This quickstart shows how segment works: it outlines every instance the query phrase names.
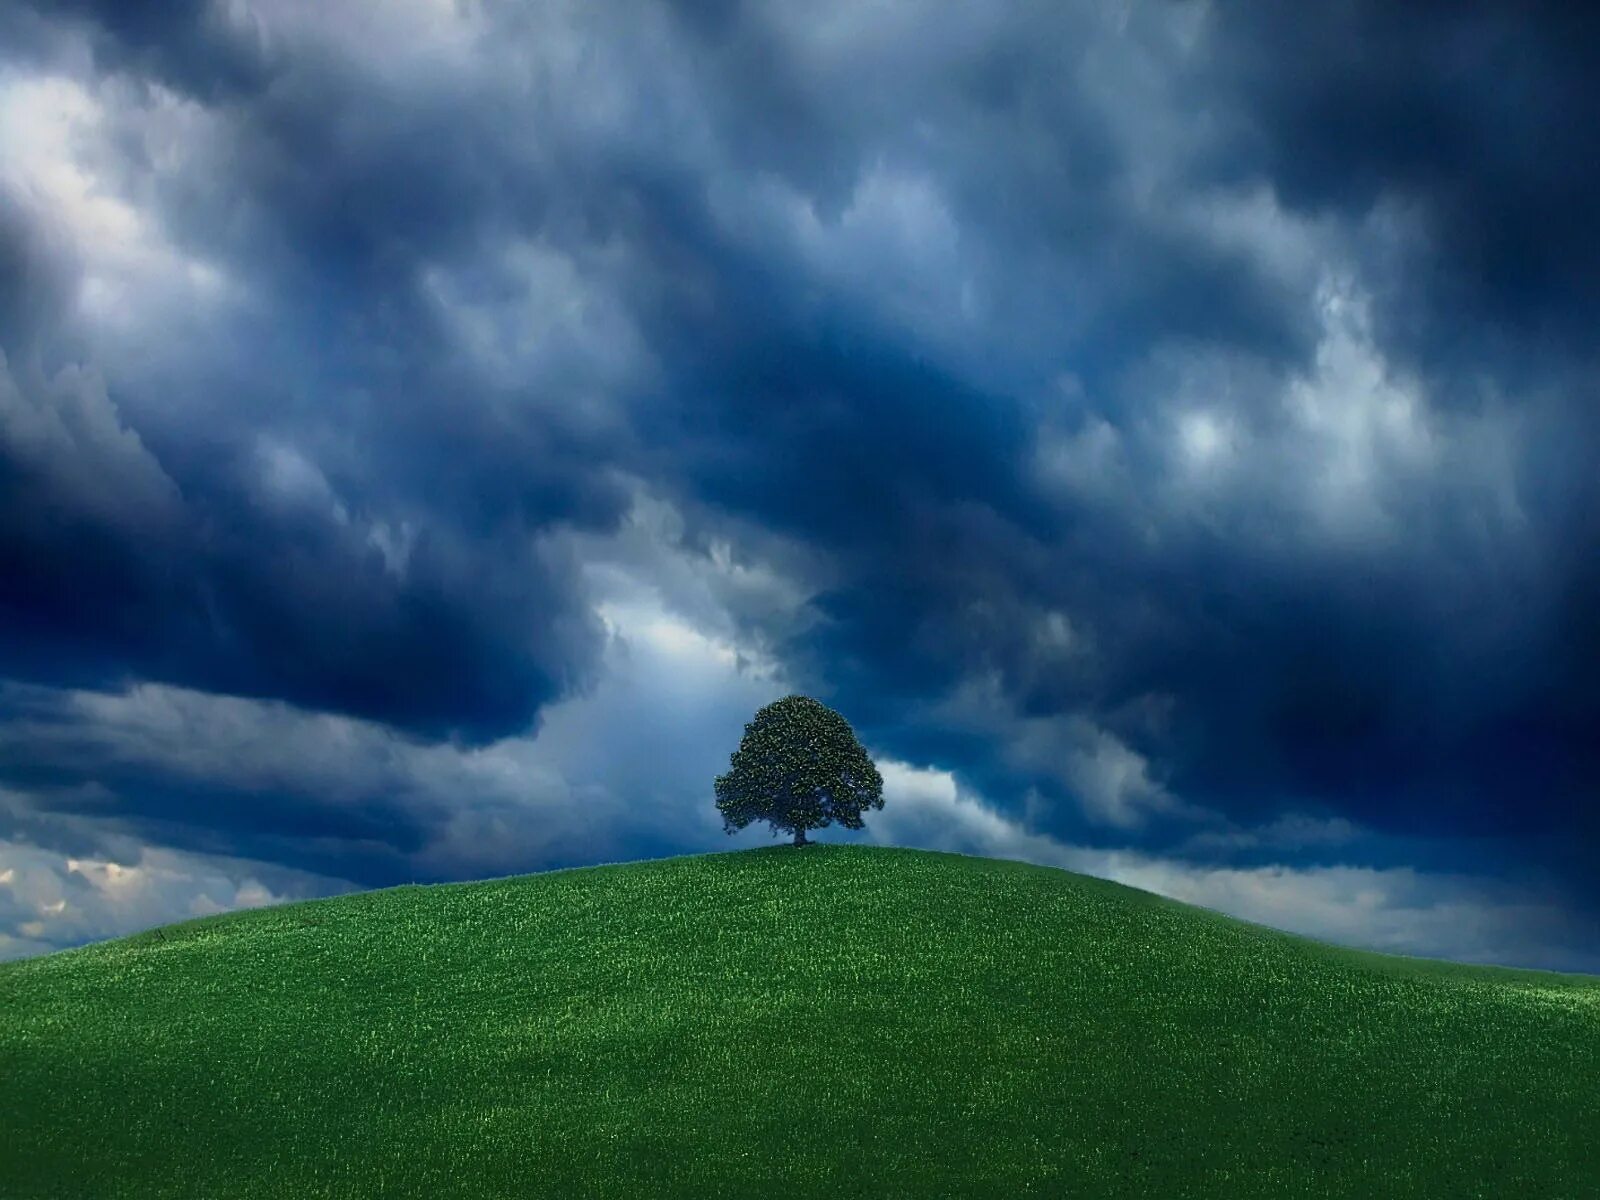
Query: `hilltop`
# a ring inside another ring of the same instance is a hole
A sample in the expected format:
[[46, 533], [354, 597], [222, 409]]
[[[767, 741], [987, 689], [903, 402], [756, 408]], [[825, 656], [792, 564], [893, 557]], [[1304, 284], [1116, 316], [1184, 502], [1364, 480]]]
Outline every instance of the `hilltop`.
[[209, 917], [0, 967], [0, 1194], [7, 1197], [660, 1196], [1337, 1196], [1600, 1195], [1600, 978], [1442, 963], [1335, 948], [1093, 878], [1016, 862], [892, 848], [822, 844], [709, 854], [444, 885], [408, 886]]

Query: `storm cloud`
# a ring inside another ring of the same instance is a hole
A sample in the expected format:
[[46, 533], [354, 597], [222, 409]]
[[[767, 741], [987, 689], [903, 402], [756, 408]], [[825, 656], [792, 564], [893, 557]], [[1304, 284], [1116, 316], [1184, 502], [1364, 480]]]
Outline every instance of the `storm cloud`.
[[[1592, 340], [1600, 235], [1593, 209], [1600, 23], [1556, 5], [1349, 4], [1291, 16], [1268, 4], [511, 4], [397, 0], [380, 13], [289, 1], [167, 4], [15, 4], [0, 24], [0, 776], [7, 855], [182, 854], [236, 872], [229, 900], [722, 849], [708, 792], [755, 706], [797, 689], [841, 710], [916, 809], [917, 780], [944, 779], [982, 819], [938, 806], [965, 841], [884, 812], [882, 835], [1073, 865], [1137, 863], [1146, 885], [1272, 922], [1255, 872], [1278, 870], [1283, 925], [1415, 953], [1589, 964], [1600, 943], [1600, 417]], [[122, 929], [113, 919], [55, 937], [34, 913], [23, 951]], [[1355, 916], [1362, 879], [1382, 879], [1400, 917]], [[1427, 897], [1481, 921], [1481, 941], [1446, 934]]]

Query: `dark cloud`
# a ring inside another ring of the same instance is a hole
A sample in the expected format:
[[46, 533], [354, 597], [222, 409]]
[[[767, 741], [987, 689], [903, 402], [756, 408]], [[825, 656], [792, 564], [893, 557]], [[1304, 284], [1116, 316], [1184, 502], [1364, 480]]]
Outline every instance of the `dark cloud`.
[[[218, 505], [184, 517], [165, 539], [125, 537], [76, 513], [27, 519], [41, 510], [19, 502], [8, 504], [0, 604], [7, 615], [0, 645], [13, 678], [92, 686], [130, 677], [177, 681], [230, 694], [282, 697], [315, 708], [362, 714], [432, 734], [456, 733], [470, 740], [526, 729], [541, 704], [579, 682], [598, 632], [580, 613], [561, 565], [547, 570], [512, 538], [465, 548], [436, 543], [426, 530], [416, 538], [402, 581], [388, 573], [380, 550], [338, 530], [277, 528], [244, 508]], [[38, 501], [43, 491], [15, 467], [5, 472], [3, 494]]]
[[1219, 98], [1234, 114], [1242, 144], [1228, 147], [1232, 171], [1269, 176], [1286, 205], [1361, 214], [1387, 198], [1421, 208], [1427, 236], [1413, 240], [1389, 280], [1395, 290], [1380, 327], [1398, 345], [1423, 337], [1442, 354], [1476, 359], [1471, 340], [1497, 328], [1585, 351], [1600, 291], [1600, 224], [1588, 206], [1573, 201], [1600, 186], [1600, 86], [1591, 67], [1600, 46], [1600, 18], [1580, 5], [1510, 3], [1472, 5], [1355, 3], [1293, 12], [1265, 4], [1214, 9], [1214, 64]]
[[[74, 149], [93, 178], [139, 213], [143, 257], [95, 239], [72, 206], [0, 205], [0, 675], [72, 687], [150, 680], [334, 711], [476, 746], [537, 724], [547, 707], [594, 686], [603, 634], [573, 535], [616, 536], [638, 479], [683, 513], [682, 550], [705, 572], [726, 537], [759, 569], [752, 531], [804, 545], [808, 623], [760, 605], [727, 616], [741, 637], [770, 646], [799, 689], [834, 703], [881, 752], [949, 768], [1005, 809], [1034, 794], [1036, 825], [1063, 838], [1170, 849], [1192, 841], [1195, 808], [1243, 825], [1311, 811], [1401, 837], [1486, 840], [1594, 901], [1600, 586], [1600, 441], [1587, 336], [1595, 301], [1593, 21], [1566, 8], [1355, 4], [1287, 14], [1266, 5], [916, 11], [641, 2], [620, 18], [486, 6], [363, 30], [311, 12], [246, 18], [219, 4], [33, 6], [26, 53], [72, 73], [71, 38], [89, 48], [96, 133]], [[305, 791], [261, 789], [247, 817], [194, 818], [207, 784], [104, 767], [106, 786], [192, 851], [236, 844], [347, 880], [393, 877], [438, 826], [377, 806], [321, 815]], [[97, 318], [78, 303], [90, 278], [132, 300]], [[46, 779], [16, 751], [4, 769], [32, 786], [71, 787], [70, 769]], [[955, 693], [990, 697], [992, 723], [942, 705]]]
[[11, 376], [0, 377], [0, 576], [0, 652], [14, 678], [92, 686], [129, 677], [181, 682], [231, 694], [281, 697], [312, 707], [377, 717], [403, 727], [475, 739], [524, 729], [544, 702], [580, 682], [597, 645], [598, 626], [581, 612], [569, 565], [529, 547], [527, 526], [482, 533], [469, 543], [444, 529], [422, 528], [394, 570], [368, 524], [329, 501], [311, 475], [275, 479], [272, 472], [310, 471], [298, 458], [239, 465], [267, 478], [252, 495], [246, 479], [228, 490], [191, 487], [186, 496], [118, 417], [101, 383], [82, 374], [63, 374], [49, 384], [48, 399], [30, 398]]
[[[0, 343], [10, 360], [0, 364], [0, 654], [11, 677], [88, 687], [143, 677], [374, 717], [419, 732], [478, 740], [527, 729], [544, 703], [585, 681], [598, 646], [598, 624], [584, 611], [572, 570], [533, 539], [558, 523], [600, 529], [618, 520], [626, 500], [559, 409], [548, 422], [510, 421], [490, 407], [476, 383], [440, 362], [440, 335], [415, 293], [420, 239], [439, 255], [464, 234], [444, 197], [465, 175], [439, 162], [393, 161], [390, 151], [416, 134], [397, 124], [389, 141], [332, 142], [311, 107], [285, 118], [267, 107], [232, 131], [241, 194], [222, 190], [204, 211], [177, 206], [182, 246], [238, 254], [226, 224], [237, 216], [274, 246], [294, 248], [287, 264], [234, 259], [280, 308], [281, 326], [267, 334], [290, 352], [282, 378], [237, 376], [272, 360], [270, 354], [180, 363], [188, 378], [131, 380], [115, 399], [96, 370], [61, 361], [78, 351], [66, 322], [84, 270], [67, 231], [35, 202], [8, 207], [0, 234]], [[160, 44], [159, 27], [182, 25], [184, 14], [152, 8], [106, 20], [102, 33], [129, 47], [128, 69], [154, 69], [136, 54]], [[305, 454], [325, 446], [329, 430], [356, 455], [329, 479]], [[360, 380], [362, 404], [330, 412], [327, 393], [341, 377]], [[185, 398], [217, 388], [237, 406], [215, 406], [197, 426]], [[125, 140], [118, 146], [145, 167], [146, 148]], [[396, 567], [384, 545], [404, 542], [403, 563]]]
[[248, 9], [200, 0], [52, 0], [47, 5], [25, 0], [23, 6], [57, 19], [79, 24], [87, 31], [96, 66], [102, 70], [129, 72], [214, 102], [261, 89], [272, 77], [273, 63], [259, 23], [252, 19]]
[[50, 237], [50, 229], [35, 227], [27, 218], [27, 210], [12, 191], [0, 191], [0, 289], [0, 348], [13, 357], [30, 350], [37, 344], [43, 323], [60, 314], [69, 304], [73, 280], [67, 261], [71, 248]]
[[[1047, 520], [1016, 482], [1025, 446], [1014, 397], [982, 397], [894, 365], [917, 344], [843, 305], [839, 323], [793, 315], [802, 296], [739, 262], [706, 272], [735, 295], [668, 345], [710, 344], [673, 437], [697, 495], [824, 542], [847, 564], [848, 581], [818, 600], [826, 619], [786, 647], [793, 663], [879, 730], [897, 729], [893, 711], [974, 671], [998, 666], [1023, 712], [1090, 710], [1160, 762], [1177, 793], [1243, 818], [1264, 818], [1288, 803], [1324, 803], [1398, 834], [1439, 828], [1536, 847], [1553, 829], [1592, 830], [1595, 787], [1592, 722], [1597, 663], [1580, 614], [1600, 604], [1578, 562], [1594, 559], [1593, 475], [1579, 464], [1597, 443], [1572, 360], [1547, 362], [1530, 383], [1561, 393], [1549, 408], [1524, 407], [1570, 440], [1564, 450], [1529, 434], [1514, 479], [1528, 529], [1484, 529], [1478, 479], [1398, 478], [1382, 502], [1402, 531], [1399, 544], [1322, 545], [1302, 513], [1227, 511], [1209, 526], [1156, 500], [1172, 467], [1153, 448], [1158, 405], [1115, 367], [1155, 345], [1203, 342], [1270, 365], [1279, 394], [1311, 366], [1301, 327], [1271, 294], [1241, 305], [1249, 276], [1149, 220], [1113, 211], [1125, 167], [1112, 152], [1090, 153], [1095, 170], [1054, 187], [1017, 185], [1005, 210], [992, 204], [1009, 179], [1041, 185], [1038, 162], [1001, 139], [940, 179], [960, 199], [963, 237], [1022, 242], [1092, 298], [1084, 373], [1129, 452], [1134, 484], [1115, 513], [1060, 509]], [[1360, 259], [1359, 223], [1383, 196], [1422, 203], [1429, 219], [1414, 293], [1380, 295], [1373, 352], [1392, 346], [1406, 322], [1516, 318], [1476, 354], [1455, 338], [1452, 363], [1422, 362], [1424, 421], [1463, 407], [1458, 382], [1475, 374], [1516, 388], [1530, 339], [1575, 316], [1583, 270], [1565, 250], [1590, 233], [1580, 204], [1588, 124], [1564, 125], [1555, 114], [1588, 111], [1565, 50], [1544, 63], [1549, 30], [1517, 30], [1512, 65], [1536, 92], [1532, 111], [1467, 68], [1497, 51], [1490, 24], [1369, 11], [1341, 30], [1269, 16], [1238, 30], [1225, 20], [1205, 34], [1218, 64], [1251, 63], [1217, 98], [1248, 110], [1250, 155], [1224, 136], [1194, 176], [1239, 153], [1237, 171], [1268, 183], [1288, 206], [1346, 218]], [[1095, 654], [1055, 672], [1041, 671], [1031, 622], [1052, 608], [1070, 614], [1094, 638]], [[977, 90], [1004, 129], [1031, 131], [1030, 59], [1011, 53], [1006, 85]], [[867, 162], [883, 130], [868, 86], [861, 127], [826, 138], [833, 154]], [[1561, 138], [1560, 165], [1528, 169], [1530, 147], [1511, 143], [1527, 110], [1548, 115], [1535, 138]], [[764, 168], [785, 171], [828, 212], [830, 176], [803, 153]], [[1276, 493], [1307, 483], [1283, 438], [1261, 447]], [[1040, 139], [1068, 159], [1086, 104]], [[1311, 71], [1284, 70], [1283, 45], [1302, 46]], [[920, 93], [903, 105], [935, 110], [946, 97]], [[976, 178], [992, 195], [964, 195], [960, 181]], [[1528, 239], [1522, 268], [1513, 248], [1499, 237]], [[1077, 220], [1050, 219], [1057, 201]]]

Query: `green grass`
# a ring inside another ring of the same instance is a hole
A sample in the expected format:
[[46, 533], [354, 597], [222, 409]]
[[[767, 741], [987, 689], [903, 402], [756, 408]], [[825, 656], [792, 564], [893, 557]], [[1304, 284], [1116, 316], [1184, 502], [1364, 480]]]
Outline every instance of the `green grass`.
[[1007, 861], [879, 847], [820, 845], [703, 855], [463, 884], [397, 888], [212, 917], [0, 967], [0, 1197], [68, 1197], [751, 1196], [1600, 1197], [1600, 977], [1463, 966], [1339, 949], [1084, 876]]

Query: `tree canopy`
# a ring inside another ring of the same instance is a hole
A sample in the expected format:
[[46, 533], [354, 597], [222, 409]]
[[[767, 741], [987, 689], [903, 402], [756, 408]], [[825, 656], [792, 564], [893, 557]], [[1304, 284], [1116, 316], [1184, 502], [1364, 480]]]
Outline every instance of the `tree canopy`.
[[774, 831], [793, 831], [795, 846], [806, 845], [805, 830], [825, 827], [835, 821], [846, 828], [861, 829], [863, 808], [882, 808], [882, 778], [846, 720], [836, 712], [808, 696], [790, 695], [761, 708], [747, 725], [739, 747], [731, 756], [730, 771], [715, 780], [716, 803], [729, 835], [757, 820], [770, 821]]

